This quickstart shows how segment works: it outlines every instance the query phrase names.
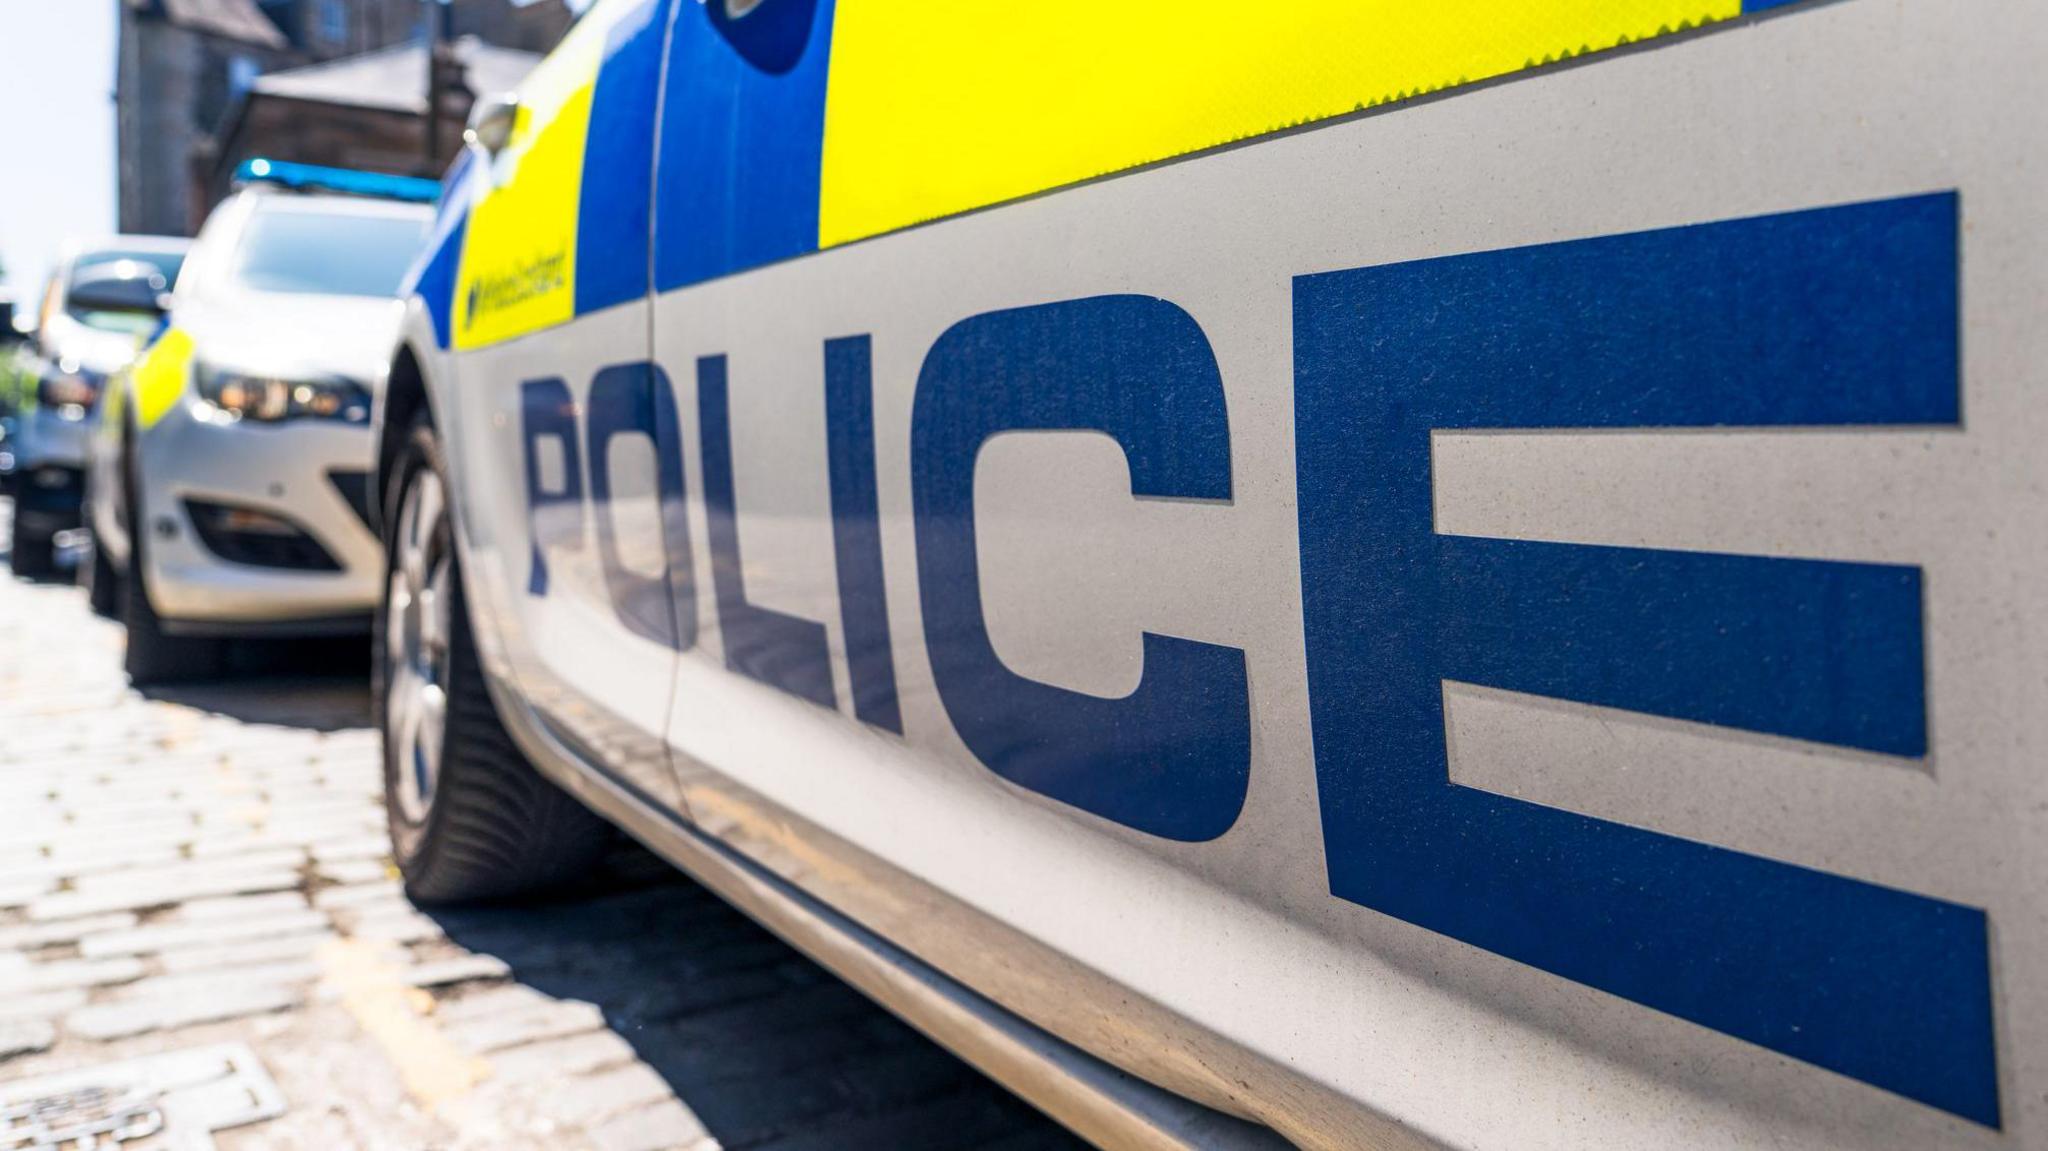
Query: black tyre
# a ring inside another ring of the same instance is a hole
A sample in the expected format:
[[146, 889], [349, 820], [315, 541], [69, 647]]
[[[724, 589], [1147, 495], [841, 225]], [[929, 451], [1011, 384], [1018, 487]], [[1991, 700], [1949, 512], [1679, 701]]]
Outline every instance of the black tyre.
[[373, 633], [373, 690], [377, 721], [384, 735], [386, 805], [394, 852], [409, 896], [422, 903], [448, 903], [511, 899], [569, 885], [594, 871], [614, 840], [609, 826], [538, 773], [517, 750], [494, 709], [476, 653], [446, 501], [447, 471], [434, 431], [423, 419], [412, 427], [387, 484], [384, 522], [387, 578]]
[[90, 607], [95, 615], [108, 619], [119, 619], [122, 611], [118, 573], [95, 536], [90, 562], [79, 565], [79, 580], [85, 587]]
[[[124, 667], [132, 685], [138, 687], [219, 678], [227, 669], [227, 644], [219, 638], [168, 635], [148, 596], [143, 575], [146, 541], [144, 532], [131, 529], [128, 563], [115, 582], [119, 592], [120, 617], [127, 633]], [[131, 476], [126, 488], [131, 525], [144, 522], [136, 500], [137, 492]]]
[[39, 531], [22, 524], [18, 513], [13, 525], [10, 553], [12, 569], [16, 575], [38, 579], [49, 577], [56, 569], [56, 551], [53, 537], [49, 533]]
[[127, 633], [124, 667], [132, 684], [137, 687], [219, 678], [226, 671], [226, 644], [218, 638], [168, 635], [147, 596], [140, 570], [140, 539], [134, 543], [128, 572], [117, 581], [120, 591], [121, 617]]

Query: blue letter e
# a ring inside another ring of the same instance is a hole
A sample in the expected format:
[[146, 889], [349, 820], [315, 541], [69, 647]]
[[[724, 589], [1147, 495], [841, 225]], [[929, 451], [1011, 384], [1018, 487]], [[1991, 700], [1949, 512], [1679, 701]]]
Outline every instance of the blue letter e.
[[1980, 909], [1464, 786], [1451, 776], [1442, 685], [1452, 681], [1700, 725], [1906, 758], [1928, 751], [1921, 571], [1889, 564], [1463, 536], [1436, 530], [1431, 433], [1439, 429], [1785, 429], [1955, 426], [1959, 416], [1956, 198], [1940, 194], [1318, 274], [1295, 281], [1296, 416], [1302, 575], [1312, 730], [1330, 888], [1337, 897], [1989, 1126], [1999, 1124], [1988, 922]]

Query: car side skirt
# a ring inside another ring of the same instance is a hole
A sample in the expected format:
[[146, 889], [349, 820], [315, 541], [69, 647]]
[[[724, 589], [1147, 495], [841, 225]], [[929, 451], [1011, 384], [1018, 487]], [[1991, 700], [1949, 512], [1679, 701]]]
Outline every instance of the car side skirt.
[[515, 743], [544, 776], [839, 978], [1074, 1132], [1097, 1145], [1147, 1151], [1264, 1151], [1292, 1146], [1276, 1132], [1209, 1108], [1136, 1078], [1033, 1025], [866, 929], [739, 852], [649, 801], [595, 766], [555, 734], [507, 683], [486, 675], [492, 702]]

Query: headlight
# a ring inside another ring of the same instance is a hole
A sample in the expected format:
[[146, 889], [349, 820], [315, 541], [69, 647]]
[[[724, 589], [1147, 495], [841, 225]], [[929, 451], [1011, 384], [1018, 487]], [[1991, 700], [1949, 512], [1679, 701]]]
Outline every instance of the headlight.
[[339, 377], [290, 379], [229, 371], [196, 363], [193, 374], [198, 395], [230, 418], [272, 422], [296, 419], [318, 419], [360, 424], [369, 421], [370, 394], [361, 384]]

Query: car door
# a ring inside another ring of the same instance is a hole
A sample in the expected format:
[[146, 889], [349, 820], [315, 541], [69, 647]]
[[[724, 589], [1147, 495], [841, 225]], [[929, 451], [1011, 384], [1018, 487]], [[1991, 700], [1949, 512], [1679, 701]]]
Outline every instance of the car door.
[[[817, 197], [827, 65], [835, 5], [829, 0], [771, 0], [749, 5], [715, 2], [680, 7], [671, 38], [657, 165], [654, 354], [681, 420], [695, 552], [693, 578], [677, 580], [675, 605], [684, 645], [669, 733], [686, 809], [731, 832], [753, 789], [774, 783], [853, 819], [883, 800], [848, 756], [905, 757], [881, 571], [871, 438], [866, 433], [865, 343], [857, 337], [832, 345], [830, 369], [845, 410], [828, 415], [826, 337], [859, 331], [840, 305], [861, 309], [864, 293], [851, 283], [837, 299], [730, 291], [734, 273], [767, 266], [798, 268], [817, 247]], [[792, 849], [810, 860], [826, 839], [798, 830], [775, 846], [751, 841], [754, 852]], [[803, 810], [770, 801], [752, 814], [773, 823]], [[841, 439], [843, 474], [828, 467], [826, 444], [834, 434]], [[833, 512], [848, 502], [856, 509], [843, 540]]]
[[649, 364], [647, 277], [652, 119], [670, 0], [602, 0], [520, 87], [508, 132], [495, 152], [472, 146], [468, 210], [450, 320], [456, 379], [450, 457], [462, 485], [476, 570], [471, 583], [520, 690], [555, 735], [592, 763], [666, 804], [674, 795], [661, 743], [677, 645], [669, 592], [669, 543], [664, 530], [663, 495], [675, 489], [672, 420]]
[[2037, 484], [2035, 377], [2041, 198], [2022, 193], [2022, 132], [1987, 129], [2014, 88], [1958, 89], [1956, 75], [2032, 76], [2012, 31], [2040, 31], [2041, 11], [2012, 4], [1980, 23], [1876, 2], [1356, 6], [907, 4], [765, 0], [681, 6], [673, 33], [656, 186], [654, 355], [681, 422], [695, 576], [672, 583], [683, 644], [668, 735], [686, 808], [701, 826], [973, 988], [1141, 1076], [1314, 1145], [1990, 1147], [2003, 1123], [2040, 1122], [2042, 1102], [2009, 1088], [2048, 1044], [2022, 1007], [2040, 973], [2040, 779], [2026, 754], [2044, 722], [2009, 686], [2038, 680], [2041, 648], [2002, 620], [2040, 545], [2016, 477]]

